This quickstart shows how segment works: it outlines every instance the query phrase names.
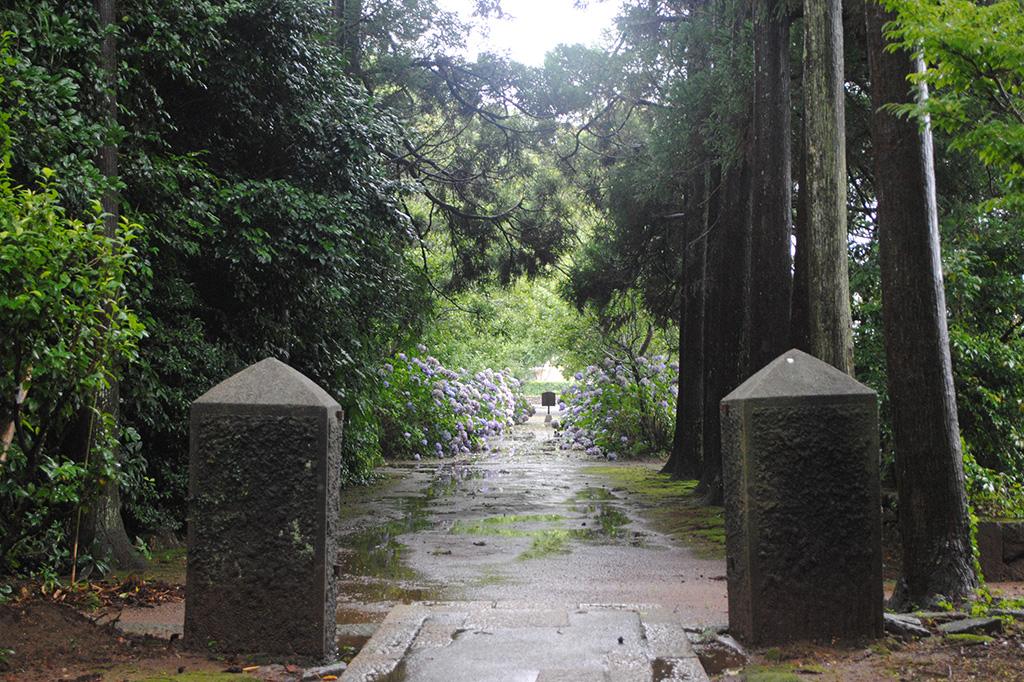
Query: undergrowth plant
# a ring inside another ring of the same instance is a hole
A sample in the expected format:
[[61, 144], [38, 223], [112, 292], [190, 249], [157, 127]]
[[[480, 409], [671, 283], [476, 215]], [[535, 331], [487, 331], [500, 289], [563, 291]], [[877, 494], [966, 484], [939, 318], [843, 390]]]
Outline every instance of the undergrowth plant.
[[533, 409], [523, 396], [520, 383], [509, 370], [487, 369], [474, 373], [446, 368], [421, 345], [419, 349], [423, 357], [399, 353], [379, 370], [381, 388], [379, 393], [376, 411], [380, 425], [380, 442], [383, 455], [387, 457], [418, 459], [425, 456], [443, 457], [469, 453], [482, 447], [487, 437], [500, 435], [516, 424], [524, 421], [533, 413]]
[[562, 394], [560, 405], [563, 449], [581, 448], [591, 455], [611, 458], [646, 456], [665, 452], [671, 443], [675, 400], [678, 390], [678, 364], [666, 362], [665, 356], [659, 355], [649, 359], [641, 355], [631, 362], [618, 362], [607, 359], [600, 365], [591, 365], [574, 376], [576, 381]]

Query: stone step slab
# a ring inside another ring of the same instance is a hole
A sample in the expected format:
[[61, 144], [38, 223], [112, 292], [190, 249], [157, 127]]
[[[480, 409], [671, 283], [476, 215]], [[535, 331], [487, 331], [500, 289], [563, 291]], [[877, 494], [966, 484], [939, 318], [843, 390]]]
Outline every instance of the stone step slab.
[[449, 603], [443, 604], [418, 603], [396, 607], [340, 677], [343, 682], [370, 682], [388, 679], [416, 680], [420, 682], [495, 682], [513, 680], [568, 682], [579, 680], [614, 682], [707, 682], [708, 678], [693, 650], [683, 626], [657, 617], [646, 623], [640, 610], [626, 606], [570, 605], [566, 607], [513, 603]]

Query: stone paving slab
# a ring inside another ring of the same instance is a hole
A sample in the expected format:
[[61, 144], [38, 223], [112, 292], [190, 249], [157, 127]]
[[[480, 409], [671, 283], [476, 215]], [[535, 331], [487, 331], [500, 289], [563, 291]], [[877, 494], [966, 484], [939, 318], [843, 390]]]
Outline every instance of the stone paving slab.
[[672, 622], [663, 612], [649, 611], [653, 622], [645, 622], [643, 612], [636, 605], [578, 605], [566, 607], [511, 602], [427, 603], [396, 606], [342, 676], [342, 682], [410, 681], [421, 682], [668, 682], [681, 681], [704, 682], [708, 680], [691, 646], [681, 621]]

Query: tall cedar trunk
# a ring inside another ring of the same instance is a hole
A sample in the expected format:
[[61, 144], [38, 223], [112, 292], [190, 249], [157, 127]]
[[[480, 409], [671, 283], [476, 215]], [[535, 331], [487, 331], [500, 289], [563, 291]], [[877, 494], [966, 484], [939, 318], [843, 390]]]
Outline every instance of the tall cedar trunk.
[[[793, 232], [795, 241], [793, 288], [791, 299], [790, 346], [810, 353], [807, 331], [809, 327], [808, 314], [807, 265], [807, 208], [806, 204], [807, 188], [805, 155], [802, 144], [798, 144], [795, 156], [797, 167], [796, 172], [798, 181]], [[803, 124], [801, 119], [800, 130], [801, 140], [804, 135]]]
[[792, 279], [791, 239], [792, 227], [791, 172], [791, 137], [789, 36], [790, 22], [786, 0], [754, 0], [754, 64], [751, 169], [752, 205], [748, 299], [744, 307], [748, 317], [744, 327], [744, 379], [787, 350], [790, 336], [790, 303]]
[[702, 460], [703, 386], [704, 285], [706, 252], [704, 235], [707, 225], [707, 178], [701, 173], [689, 183], [688, 199], [682, 241], [683, 273], [681, 290], [679, 352], [680, 370], [676, 417], [676, 431], [671, 459], [665, 470], [675, 478], [692, 479], [700, 474]]
[[[128, 539], [121, 514], [121, 503], [117, 481], [110, 480], [101, 487], [96, 498], [92, 502], [84, 521], [81, 544], [90, 547], [93, 557], [108, 557], [113, 567], [125, 569], [141, 568], [145, 564]], [[104, 80], [103, 110], [102, 115], [109, 129], [117, 123], [117, 66], [116, 37], [111, 29], [116, 25], [116, 0], [97, 0], [97, 7], [100, 28], [104, 31], [101, 56], [101, 64]], [[101, 146], [98, 161], [99, 169], [108, 184], [102, 197], [105, 231], [107, 238], [115, 238], [120, 217], [119, 195], [113, 186], [118, 174], [118, 150], [114, 143], [107, 141]], [[116, 381], [98, 397], [97, 408], [112, 415], [116, 424], [119, 414], [119, 387]], [[96, 430], [104, 427], [89, 414], [85, 416], [92, 425], [85, 430], [85, 449], [91, 449], [95, 441]]]
[[739, 357], [745, 315], [743, 309], [746, 274], [746, 253], [750, 214], [749, 171], [746, 162], [738, 161], [725, 175], [712, 201], [715, 206], [708, 231], [704, 353], [705, 367], [703, 417], [703, 468], [699, 489], [708, 504], [722, 504], [722, 463], [719, 404], [722, 398], [738, 386], [741, 380]]
[[[707, 371], [705, 356], [706, 287], [708, 243], [707, 237], [712, 214], [712, 165], [704, 145], [704, 137], [699, 128], [692, 128], [689, 135], [688, 145], [694, 158], [703, 159], [689, 174], [686, 184], [685, 220], [681, 237], [682, 276], [680, 309], [679, 370], [675, 434], [672, 457], [664, 470], [679, 480], [701, 477], [705, 450], [703, 437], [705, 376]], [[709, 68], [707, 46], [699, 41], [690, 47], [690, 63], [695, 72]], [[711, 12], [713, 8], [694, 6], [693, 12]], [[706, 112], [696, 120], [710, 115]]]
[[361, 38], [362, 0], [333, 0], [333, 15], [337, 22], [337, 30], [335, 43], [345, 58], [349, 75], [361, 80], [363, 75], [362, 70], [362, 42]]
[[684, 369], [681, 365], [681, 395], [683, 399], [684, 437], [680, 462], [675, 475], [680, 478], [693, 478], [700, 475], [704, 457], [704, 398], [706, 311], [707, 244], [710, 195], [710, 174], [706, 167], [699, 178], [700, 204], [696, 221], [691, 223], [695, 229], [688, 234], [686, 257], [686, 265], [688, 273], [687, 308], [687, 325], [683, 350], [688, 358], [688, 364]]
[[[928, 605], [940, 595], [954, 598], [966, 595], [976, 587], [955, 396], [952, 375], [940, 255], [931, 131], [914, 121], [894, 116], [882, 107], [914, 101], [908, 76], [923, 67], [904, 51], [886, 52], [882, 26], [895, 17], [871, 1], [866, 6], [869, 59], [873, 108], [872, 132], [888, 386], [893, 419], [903, 574], [893, 598], [894, 606]], [[928, 96], [922, 84], [918, 96]]]
[[804, 145], [806, 169], [806, 238], [807, 278], [806, 285], [808, 324], [806, 333], [810, 353], [850, 374], [853, 370], [852, 317], [849, 294], [846, 206], [847, 188], [845, 145], [843, 42], [841, 0], [804, 0], [804, 66], [803, 75], [805, 132]]

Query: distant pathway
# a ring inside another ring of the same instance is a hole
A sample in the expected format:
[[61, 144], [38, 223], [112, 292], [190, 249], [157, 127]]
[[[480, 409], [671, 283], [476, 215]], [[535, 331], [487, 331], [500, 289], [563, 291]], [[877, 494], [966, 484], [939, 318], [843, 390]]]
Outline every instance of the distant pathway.
[[[342, 580], [339, 607], [339, 642], [359, 649], [374, 634], [343, 679], [376, 679], [391, 670], [389, 679], [445, 680], [644, 679], [703, 679], [686, 671], [693, 657], [683, 633], [727, 622], [723, 561], [701, 558], [647, 522], [651, 511], [639, 499], [588, 468], [596, 462], [576, 452], [559, 450], [540, 412], [509, 437], [491, 442], [493, 450], [459, 461], [426, 461], [386, 468], [390, 480], [372, 489], [352, 489], [343, 494]], [[452, 676], [453, 655], [477, 662], [472, 674]]]

